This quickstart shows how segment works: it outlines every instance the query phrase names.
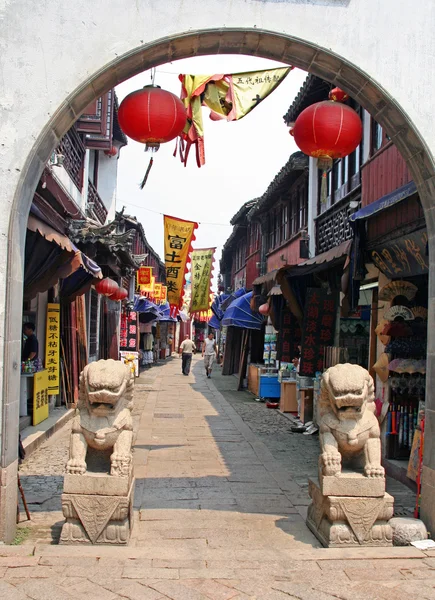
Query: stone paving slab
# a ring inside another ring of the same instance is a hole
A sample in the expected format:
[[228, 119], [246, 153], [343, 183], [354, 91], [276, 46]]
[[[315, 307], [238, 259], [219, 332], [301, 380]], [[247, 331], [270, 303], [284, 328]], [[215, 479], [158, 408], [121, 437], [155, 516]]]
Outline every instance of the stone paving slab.
[[[32, 501], [32, 533], [26, 545], [15, 547], [0, 546], [0, 597], [13, 600], [55, 598], [175, 600], [284, 600], [289, 598], [325, 600], [401, 600], [406, 597], [435, 598], [435, 552], [423, 552], [414, 548], [371, 548], [323, 549], [307, 528], [303, 516], [307, 503], [307, 480], [317, 461], [318, 441], [315, 437], [292, 434], [286, 418], [256, 402], [244, 392], [235, 393], [236, 378], [222, 378], [216, 367], [211, 380], [205, 378], [201, 360], [195, 357], [191, 376], [181, 379], [180, 362], [174, 359], [141, 375], [135, 387], [135, 470], [137, 481], [135, 496], [135, 527], [129, 547], [69, 547], [52, 544], [54, 533], [63, 521], [58, 505], [63, 483], [63, 468], [67, 454], [69, 432], [68, 427], [54, 435], [22, 465], [21, 473], [25, 489]], [[404, 508], [409, 502], [407, 493], [397, 486]]]

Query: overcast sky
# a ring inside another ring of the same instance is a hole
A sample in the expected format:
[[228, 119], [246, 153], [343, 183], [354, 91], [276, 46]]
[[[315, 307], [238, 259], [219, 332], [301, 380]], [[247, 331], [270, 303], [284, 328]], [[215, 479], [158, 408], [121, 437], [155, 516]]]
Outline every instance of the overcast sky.
[[[177, 157], [172, 157], [176, 141], [161, 145], [157, 154], [144, 153], [144, 146], [129, 139], [128, 145], [121, 150], [118, 167], [117, 210], [126, 205], [126, 213], [137, 217], [143, 225], [149, 242], [163, 259], [163, 217], [161, 213], [198, 222], [196, 248], [217, 246], [216, 260], [220, 258], [222, 247], [232, 230], [229, 221], [242, 204], [263, 194], [272, 180], [297, 148], [282, 118], [299, 90], [306, 76], [305, 72], [294, 68], [274, 92], [242, 120], [231, 122], [214, 122], [209, 119], [209, 109], [202, 107], [205, 133], [205, 165], [199, 169], [196, 164], [194, 148], [192, 148], [186, 168]], [[229, 56], [221, 55], [186, 59], [170, 63], [157, 68], [155, 84], [179, 96], [182, 87], [177, 77], [179, 73], [199, 74], [230, 73], [253, 71], [283, 66], [281, 63], [249, 56]], [[119, 85], [116, 90], [120, 102], [129, 93], [151, 83], [151, 73], [147, 71]], [[154, 163], [144, 190], [139, 186], [152, 155]], [[216, 261], [214, 274], [215, 280], [220, 267]]]

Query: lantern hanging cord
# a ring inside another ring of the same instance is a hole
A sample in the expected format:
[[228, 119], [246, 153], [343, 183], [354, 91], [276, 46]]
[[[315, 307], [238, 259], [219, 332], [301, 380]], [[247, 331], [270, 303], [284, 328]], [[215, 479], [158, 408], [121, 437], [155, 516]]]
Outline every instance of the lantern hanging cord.
[[151, 76], [151, 82], [154, 87], [156, 74], [156, 69], [154, 66], [151, 70], [150, 74]]
[[[163, 216], [168, 213], [165, 213], [157, 211], [138, 205], [127, 202], [126, 205], [134, 208], [138, 208], [156, 214]], [[225, 224], [221, 223], [215, 223], [207, 222], [195, 221], [200, 225], [222, 226], [228, 227], [232, 227], [232, 225], [228, 223]], [[185, 219], [185, 217], [182, 218]]]

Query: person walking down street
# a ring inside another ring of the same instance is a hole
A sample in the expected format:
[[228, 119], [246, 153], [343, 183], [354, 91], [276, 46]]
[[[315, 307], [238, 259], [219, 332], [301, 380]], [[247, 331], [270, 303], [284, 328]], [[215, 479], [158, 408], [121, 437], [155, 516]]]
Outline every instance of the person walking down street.
[[184, 340], [181, 344], [179, 349], [179, 353], [182, 358], [182, 372], [185, 376], [189, 375], [190, 371], [191, 364], [192, 358], [192, 354], [196, 351], [196, 347], [193, 341], [189, 337], [189, 335], [186, 335]]
[[207, 339], [203, 342], [202, 351], [202, 355], [204, 359], [204, 364], [206, 372], [207, 377], [210, 378], [215, 357], [216, 357], [216, 343], [214, 339], [214, 334], [209, 332]]

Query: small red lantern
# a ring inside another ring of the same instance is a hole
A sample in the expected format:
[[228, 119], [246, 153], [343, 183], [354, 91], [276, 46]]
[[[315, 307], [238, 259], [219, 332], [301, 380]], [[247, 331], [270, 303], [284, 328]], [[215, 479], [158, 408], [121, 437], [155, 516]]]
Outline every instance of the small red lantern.
[[151, 85], [131, 93], [121, 102], [118, 113], [119, 124], [124, 133], [135, 141], [146, 144], [146, 149], [158, 150], [160, 144], [172, 140], [181, 133], [186, 123], [186, 110], [181, 100], [175, 95], [156, 86]]
[[118, 284], [113, 280], [109, 278], [104, 278], [98, 282], [95, 286], [95, 290], [100, 294], [106, 296], [112, 296], [119, 288]]
[[104, 152], [107, 156], [112, 157], [116, 156], [118, 153], [118, 149], [114, 145], [109, 149], [105, 150]]
[[259, 306], [259, 313], [265, 316], [267, 316], [269, 313], [269, 307], [268, 303], [266, 303]]
[[127, 298], [128, 296], [128, 291], [123, 287], [119, 287], [115, 292], [115, 293], [110, 296], [109, 299], [115, 301], [121, 301]]
[[326, 201], [326, 171], [332, 167], [333, 160], [345, 157], [350, 154], [356, 149], [362, 138], [362, 125], [361, 120], [357, 113], [350, 107], [340, 103], [348, 97], [342, 90], [336, 88], [329, 93], [332, 100], [315, 103], [301, 112], [290, 132], [301, 151], [308, 155], [319, 159], [319, 168], [323, 170], [322, 181], [322, 201]]
[[342, 102], [346, 101], [349, 97], [347, 93], [340, 89], [340, 88], [336, 87], [331, 90], [328, 96], [331, 101]]

